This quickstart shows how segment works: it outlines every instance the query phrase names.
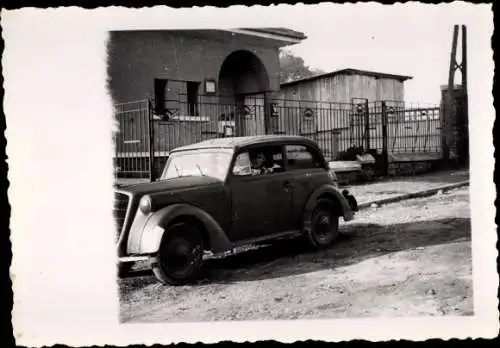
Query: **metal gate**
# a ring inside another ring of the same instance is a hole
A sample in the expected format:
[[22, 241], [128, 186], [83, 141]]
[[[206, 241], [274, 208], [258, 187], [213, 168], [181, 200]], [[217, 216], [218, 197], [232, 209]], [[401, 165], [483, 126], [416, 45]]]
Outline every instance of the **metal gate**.
[[381, 154], [384, 150], [390, 153], [432, 153], [441, 151], [441, 108], [437, 106], [426, 107], [414, 106], [408, 106], [399, 101], [383, 101], [369, 102], [365, 99], [355, 99], [353, 101], [353, 115], [351, 123], [351, 138], [353, 146], [360, 147], [365, 152], [375, 151]]
[[115, 111], [116, 131], [114, 135], [115, 151], [115, 156], [114, 160], [116, 174], [122, 177], [135, 178], [149, 178], [150, 170], [150, 144], [148, 135], [150, 132], [150, 109], [148, 100], [141, 100], [131, 102], [116, 104]]

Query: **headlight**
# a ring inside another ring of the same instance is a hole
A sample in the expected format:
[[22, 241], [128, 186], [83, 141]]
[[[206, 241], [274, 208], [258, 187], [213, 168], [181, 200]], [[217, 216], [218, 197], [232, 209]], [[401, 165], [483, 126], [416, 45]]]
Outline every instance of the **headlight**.
[[151, 197], [146, 195], [142, 197], [139, 203], [139, 208], [143, 214], [147, 215], [148, 214], [153, 210], [153, 205]]

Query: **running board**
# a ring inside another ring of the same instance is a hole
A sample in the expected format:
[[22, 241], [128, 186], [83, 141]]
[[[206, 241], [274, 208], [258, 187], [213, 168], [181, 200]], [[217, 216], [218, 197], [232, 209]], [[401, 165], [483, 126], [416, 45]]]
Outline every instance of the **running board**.
[[[255, 245], [256, 243], [260, 243], [268, 241], [270, 242], [275, 240], [288, 239], [300, 236], [302, 232], [294, 230], [295, 231], [289, 231], [268, 235], [261, 237], [249, 239], [244, 240], [233, 243], [232, 248], [228, 250], [222, 252], [214, 253], [210, 251], [204, 251], [203, 259], [215, 259], [222, 258], [244, 252], [258, 249], [262, 247], [261, 245]], [[152, 255], [140, 255], [138, 256], [129, 256], [119, 257], [119, 263], [131, 262], [148, 261]]]
[[268, 242], [285, 239], [289, 239], [297, 237], [301, 235], [301, 231], [288, 231], [256, 238], [248, 239], [240, 241], [233, 243], [232, 249], [225, 251], [217, 253], [213, 253], [210, 251], [205, 251], [203, 258], [206, 259], [218, 259], [248, 251], [258, 249], [262, 247], [262, 245], [256, 245], [256, 243], [262, 243], [268, 241]]

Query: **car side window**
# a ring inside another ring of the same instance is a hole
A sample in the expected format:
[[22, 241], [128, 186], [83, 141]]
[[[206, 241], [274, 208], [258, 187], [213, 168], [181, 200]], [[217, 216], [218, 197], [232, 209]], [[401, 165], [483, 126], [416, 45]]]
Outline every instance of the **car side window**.
[[233, 174], [238, 176], [253, 175], [266, 175], [274, 173], [282, 172], [284, 171], [282, 147], [280, 146], [264, 146], [262, 147], [256, 147], [249, 149], [249, 150], [238, 155], [233, 168]]
[[287, 163], [287, 170], [311, 169], [320, 167], [320, 162], [316, 153], [312, 150], [305, 146], [301, 145], [288, 145], [284, 148], [286, 149]]
[[284, 171], [283, 158], [283, 151], [282, 146], [278, 145], [270, 146], [265, 146], [253, 148], [249, 151], [251, 161], [252, 165], [252, 175], [265, 175]]

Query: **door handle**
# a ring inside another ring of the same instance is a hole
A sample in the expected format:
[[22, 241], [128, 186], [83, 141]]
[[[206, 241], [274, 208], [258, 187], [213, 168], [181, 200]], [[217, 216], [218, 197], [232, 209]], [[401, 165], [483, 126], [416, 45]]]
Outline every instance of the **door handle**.
[[287, 190], [293, 187], [290, 181], [285, 181], [283, 184], [284, 189]]

